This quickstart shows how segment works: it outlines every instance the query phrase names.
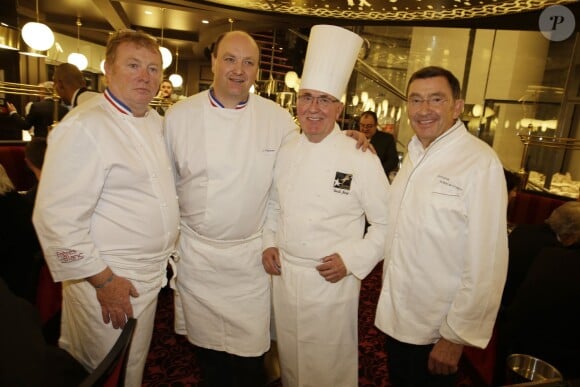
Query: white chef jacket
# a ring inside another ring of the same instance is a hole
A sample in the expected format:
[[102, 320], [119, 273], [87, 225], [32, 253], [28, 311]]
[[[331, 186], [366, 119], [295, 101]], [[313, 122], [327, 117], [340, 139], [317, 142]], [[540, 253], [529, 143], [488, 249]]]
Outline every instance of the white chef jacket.
[[89, 369], [95, 369], [121, 332], [102, 322], [101, 309], [92, 286], [82, 279], [98, 273], [109, 266], [115, 274], [130, 279], [141, 295], [131, 300], [135, 316], [139, 321], [132, 345], [126, 381], [130, 385], [139, 385], [151, 336], [157, 295], [164, 282], [168, 257], [175, 248], [179, 225], [178, 205], [172, 172], [163, 139], [161, 119], [152, 109], [143, 117], [133, 117], [123, 105], [100, 94], [69, 113], [49, 134], [48, 146], [37, 196], [33, 220], [48, 265], [55, 281], [63, 281], [63, 317], [60, 344]]
[[269, 191], [272, 182], [274, 165], [279, 148], [289, 133], [296, 131], [296, 125], [288, 112], [270, 100], [251, 94], [247, 105], [239, 109], [226, 109], [211, 105], [207, 90], [173, 105], [166, 114], [164, 123], [167, 144], [175, 171], [181, 216], [182, 233], [179, 243], [180, 260], [176, 263], [177, 269], [176, 285], [183, 311], [188, 339], [197, 346], [244, 356], [259, 356], [268, 350], [270, 344], [269, 331], [270, 299], [269, 276], [264, 272], [261, 261], [261, 235]]
[[391, 187], [391, 200], [389, 204], [389, 225], [383, 274], [383, 283], [374, 324], [382, 331], [399, 341], [419, 345], [434, 343], [443, 337], [453, 342], [482, 348], [486, 346], [491, 336], [506, 276], [508, 258], [506, 220], [507, 191], [502, 166], [493, 150], [485, 143], [468, 133], [460, 120], [425, 149], [415, 136], [410, 142], [407, 156]]
[[[386, 232], [388, 182], [377, 155], [355, 149], [353, 141], [340, 133], [336, 124], [334, 130], [319, 143], [310, 143], [305, 135], [296, 136], [282, 147], [277, 162], [271, 202], [264, 234], [264, 247], [278, 246], [281, 256], [281, 276], [273, 276], [273, 300], [283, 386], [358, 386], [358, 340], [357, 329], [360, 282], [383, 257]], [[343, 260], [350, 274], [337, 283], [327, 282], [315, 268], [322, 258], [337, 252]], [[365, 214], [370, 224], [364, 239]]]

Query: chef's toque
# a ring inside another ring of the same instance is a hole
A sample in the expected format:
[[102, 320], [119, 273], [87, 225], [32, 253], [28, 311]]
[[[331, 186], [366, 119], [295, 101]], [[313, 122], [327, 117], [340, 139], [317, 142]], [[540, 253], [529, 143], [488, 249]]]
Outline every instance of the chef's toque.
[[331, 95], [338, 99], [342, 98], [350, 77], [363, 42], [362, 38], [356, 34], [341, 27], [330, 25], [314, 25], [311, 30], [299, 89], [310, 89], [320, 91]]

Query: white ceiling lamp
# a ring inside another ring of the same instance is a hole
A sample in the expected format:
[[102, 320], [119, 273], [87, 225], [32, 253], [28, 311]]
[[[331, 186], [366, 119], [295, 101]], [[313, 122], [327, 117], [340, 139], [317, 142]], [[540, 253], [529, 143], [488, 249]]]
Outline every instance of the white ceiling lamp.
[[105, 71], [105, 59], [103, 59], [102, 61], [101, 59], [100, 65], [100, 69], [102, 73], [103, 74], [107, 73]]
[[295, 87], [297, 83], [298, 79], [298, 76], [296, 72], [294, 71], [290, 71], [285, 74], [285, 76], [284, 81], [286, 86], [291, 89]]
[[178, 50], [176, 47], [176, 52], [175, 73], [169, 76], [169, 79], [174, 87], [176, 88], [180, 88], [183, 84], [183, 80], [182, 76], [178, 74], [178, 57], [179, 55]]
[[39, 15], [38, 0], [36, 0], [36, 22], [29, 22], [24, 25], [22, 29], [22, 38], [26, 44], [35, 50], [40, 51], [45, 51], [49, 49], [53, 46], [55, 39], [52, 30], [46, 25], [39, 22]]
[[67, 62], [74, 65], [81, 71], [85, 70], [88, 65], [88, 61], [85, 55], [84, 55], [79, 52], [80, 40], [80, 27], [82, 24], [79, 17], [76, 21], [77, 29], [77, 51], [70, 54], [67, 59]]
[[172, 61], [172, 54], [167, 48], [163, 47], [164, 31], [164, 18], [165, 8], [162, 8], [161, 34], [160, 50], [162, 58], [162, 65], [163, 69], [167, 68], [171, 65]]

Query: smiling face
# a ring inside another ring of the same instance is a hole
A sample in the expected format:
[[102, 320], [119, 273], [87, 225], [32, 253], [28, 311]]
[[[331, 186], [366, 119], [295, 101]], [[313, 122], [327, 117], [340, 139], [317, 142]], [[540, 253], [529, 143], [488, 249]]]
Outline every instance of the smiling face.
[[[452, 127], [463, 110], [464, 101], [460, 99], [454, 99], [452, 93], [451, 86], [445, 77], [441, 76], [435, 76], [435, 77], [416, 79], [411, 82], [408, 88], [408, 101], [407, 105], [410, 122], [413, 129], [425, 149], [436, 139]], [[413, 100], [418, 101], [418, 103], [412, 103]]]
[[147, 112], [149, 103], [157, 93], [161, 81], [162, 73], [162, 66], [161, 55], [159, 51], [129, 42], [122, 42], [117, 48], [113, 63], [106, 62], [105, 65], [107, 85], [113, 95], [119, 99], [131, 109], [134, 116], [142, 116]]
[[324, 139], [334, 128], [335, 123], [341, 113], [344, 105], [334, 97], [328, 94], [308, 89], [301, 89], [297, 101], [297, 116], [301, 127], [305, 135], [310, 142], [318, 143]]
[[246, 33], [239, 31], [233, 31], [225, 35], [218, 44], [217, 51], [212, 57], [212, 70], [214, 75], [213, 84], [214, 92], [218, 100], [227, 108], [235, 108], [237, 104], [244, 101], [248, 98], [250, 88], [256, 81], [259, 65], [259, 49], [255, 41]]

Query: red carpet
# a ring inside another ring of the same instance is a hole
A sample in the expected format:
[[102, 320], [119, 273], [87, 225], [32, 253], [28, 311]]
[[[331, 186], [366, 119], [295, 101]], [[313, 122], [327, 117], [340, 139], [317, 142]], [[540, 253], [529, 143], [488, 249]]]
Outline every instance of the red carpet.
[[[162, 289], [159, 300], [154, 332], [143, 380], [143, 386], [198, 386], [201, 379], [193, 348], [185, 338], [174, 333], [173, 328], [173, 295], [171, 289]], [[374, 327], [374, 316], [380, 288], [382, 266], [380, 263], [362, 283], [359, 310], [359, 386], [377, 387], [390, 386], [388, 379], [386, 360], [387, 356], [383, 348], [384, 334]], [[462, 367], [458, 385], [463, 387], [472, 386], [477, 386]], [[282, 384], [275, 382], [268, 387], [277, 387]]]

